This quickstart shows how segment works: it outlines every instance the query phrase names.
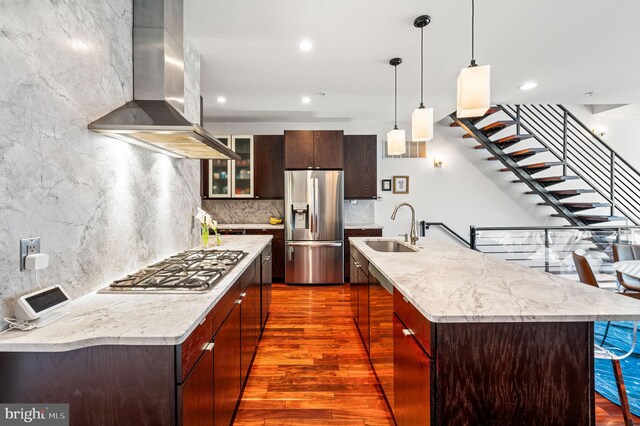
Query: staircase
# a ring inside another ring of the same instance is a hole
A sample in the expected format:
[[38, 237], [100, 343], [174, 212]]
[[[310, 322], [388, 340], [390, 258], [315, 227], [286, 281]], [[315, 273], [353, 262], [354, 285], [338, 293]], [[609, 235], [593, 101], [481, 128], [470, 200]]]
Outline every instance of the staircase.
[[514, 183], [525, 183], [528, 188], [527, 194], [538, 195], [542, 200], [539, 205], [551, 207], [555, 212], [552, 216], [564, 218], [573, 226], [584, 226], [609, 223], [615, 221], [625, 221], [629, 224], [640, 225], [640, 173], [619, 155], [562, 105], [497, 105], [490, 108], [484, 116], [476, 118], [458, 118], [454, 112], [449, 116], [453, 121], [449, 126], [462, 128], [465, 132], [463, 138], [477, 141], [476, 149], [486, 149], [490, 154], [487, 161], [500, 161], [503, 166], [500, 171], [515, 174]]

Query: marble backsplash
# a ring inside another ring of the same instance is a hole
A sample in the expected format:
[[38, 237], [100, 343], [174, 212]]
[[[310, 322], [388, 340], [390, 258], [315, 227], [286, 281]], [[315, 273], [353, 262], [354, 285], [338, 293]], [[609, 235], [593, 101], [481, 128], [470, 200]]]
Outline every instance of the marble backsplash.
[[[220, 223], [229, 224], [264, 224], [269, 223], [269, 216], [280, 217], [284, 216], [284, 200], [256, 200], [252, 199], [248, 200], [237, 199], [235, 200], [202, 200], [202, 208], [211, 214], [213, 218]], [[375, 200], [358, 200], [356, 204], [352, 204], [345, 200], [344, 209], [345, 224], [356, 223], [371, 223], [375, 222]]]
[[[0, 188], [0, 317], [12, 316], [16, 297], [37, 289], [34, 273], [19, 271], [18, 239], [39, 236], [42, 240], [42, 252], [50, 255], [50, 266], [37, 274], [42, 286], [62, 284], [74, 299], [143, 266], [193, 245], [198, 241], [198, 230], [193, 221], [194, 208], [199, 204], [199, 161], [177, 160], [87, 130], [87, 124], [132, 99], [132, 0], [84, 1], [63, 0], [47, 2], [30, 1], [1, 1], [0, 26]], [[193, 121], [199, 118], [200, 56], [186, 43], [186, 114]]]

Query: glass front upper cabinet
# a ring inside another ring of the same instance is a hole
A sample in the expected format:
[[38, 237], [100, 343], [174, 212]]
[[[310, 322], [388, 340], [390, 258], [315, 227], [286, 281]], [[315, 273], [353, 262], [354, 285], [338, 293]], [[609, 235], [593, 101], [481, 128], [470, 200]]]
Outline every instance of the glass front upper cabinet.
[[242, 158], [234, 161], [220, 160], [210, 160], [209, 167], [209, 198], [254, 198], [254, 187], [253, 176], [254, 172], [253, 159], [253, 136], [247, 135], [238, 136], [226, 135], [220, 135], [215, 137], [229, 147]]

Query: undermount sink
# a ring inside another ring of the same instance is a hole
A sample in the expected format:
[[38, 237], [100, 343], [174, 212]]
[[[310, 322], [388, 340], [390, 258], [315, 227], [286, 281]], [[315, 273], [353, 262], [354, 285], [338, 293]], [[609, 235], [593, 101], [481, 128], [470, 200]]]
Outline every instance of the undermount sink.
[[416, 252], [417, 250], [399, 243], [400, 242], [394, 241], [389, 241], [371, 240], [365, 242], [369, 247], [376, 251], [381, 252]]

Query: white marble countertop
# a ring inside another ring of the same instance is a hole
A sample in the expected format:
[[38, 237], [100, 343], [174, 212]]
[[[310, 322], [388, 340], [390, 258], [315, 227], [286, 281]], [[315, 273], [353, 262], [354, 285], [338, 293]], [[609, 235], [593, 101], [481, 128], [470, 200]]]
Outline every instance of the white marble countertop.
[[420, 248], [417, 252], [405, 253], [376, 252], [366, 244], [366, 240], [388, 240], [392, 238], [362, 238], [350, 238], [351, 246], [357, 248], [394, 286], [407, 299], [429, 320], [437, 323], [494, 322], [574, 322], [608, 320], [640, 320], [640, 301], [615, 293], [538, 271], [450, 243], [423, 238], [417, 243]]
[[[231, 230], [236, 229], [285, 229], [283, 224], [276, 225], [266, 224], [257, 224], [218, 224], [218, 229], [227, 229]], [[353, 223], [351, 224], [345, 224], [344, 227], [346, 229], [383, 229], [383, 226], [375, 223]]]
[[218, 248], [242, 250], [248, 253], [209, 293], [189, 294], [100, 294], [93, 292], [72, 301], [62, 309], [70, 312], [67, 316], [42, 328], [25, 332], [13, 330], [0, 334], [0, 352], [59, 352], [100, 345], [176, 345], [182, 343], [231, 287], [271, 240], [272, 236], [239, 236], [232, 235], [223, 237], [223, 245]]

